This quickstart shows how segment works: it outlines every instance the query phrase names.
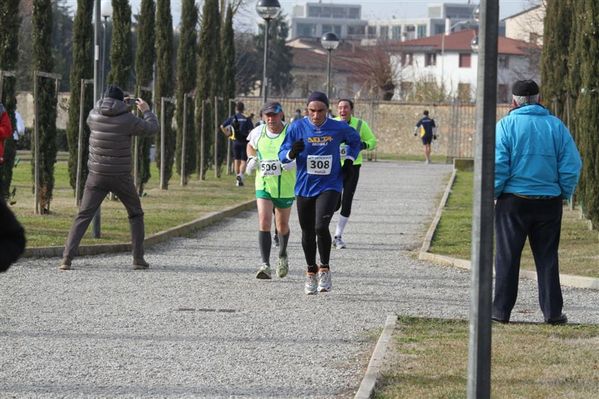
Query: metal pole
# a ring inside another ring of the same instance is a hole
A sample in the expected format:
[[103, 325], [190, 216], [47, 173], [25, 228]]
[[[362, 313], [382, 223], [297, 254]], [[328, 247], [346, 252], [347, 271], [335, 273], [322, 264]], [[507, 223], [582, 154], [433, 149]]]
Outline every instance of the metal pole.
[[[232, 175], [233, 171], [231, 160], [231, 141], [228, 137], [227, 140], [227, 155], [226, 159], [227, 165], [227, 175]], [[228, 116], [232, 115], [232, 106], [231, 106], [234, 102], [233, 100], [229, 100], [228, 109]]]
[[218, 163], [218, 97], [215, 96], [214, 99], [214, 128], [215, 126], [214, 133], [214, 163], [215, 177], [220, 179], [220, 169]]
[[[101, 4], [100, 0], [95, 0], [94, 9], [94, 84], [94, 105], [100, 99], [102, 91], [101, 88], [100, 73], [101, 69], [100, 46], [101, 24]], [[101, 205], [100, 205], [92, 221], [92, 236], [95, 238], [101, 238]], [[101, 57], [105, 57], [103, 53]]]
[[38, 75], [37, 71], [34, 71], [34, 141], [34, 199], [34, 211], [36, 215], [41, 213], [40, 205], [39, 190], [40, 177], [39, 176], [39, 136], [38, 93]]
[[331, 56], [332, 50], [328, 48], [327, 67], [327, 95], [330, 100], [331, 97]]
[[101, 77], [101, 81], [100, 79], [102, 89], [103, 89], [107, 86], [106, 83], [106, 66], [105, 68], [106, 60], [106, 40], [107, 32], [106, 32], [108, 27], [107, 23], [108, 19], [108, 16], [104, 15], [104, 23], [102, 33], [102, 62]]
[[268, 17], [265, 21], [264, 47], [264, 63], [263, 70], [262, 91], [263, 103], [267, 103], [267, 94], [268, 84], [267, 71], [268, 49], [268, 42], [269, 30], [270, 20]]
[[204, 160], [205, 154], [205, 140], [204, 136], [205, 114], [205, 109], [207, 100], [203, 99], [202, 102], [201, 123], [200, 132], [200, 167], [199, 172], [200, 170], [199, 178], [203, 180], [205, 177], [205, 170], [204, 172], [205, 166]]
[[161, 104], [160, 108], [161, 110], [160, 120], [161, 130], [160, 134], [161, 139], [160, 148], [160, 189], [164, 190], [166, 189], [165, 174], [165, 161], [164, 157], [165, 153], [165, 120], [164, 116], [165, 112], [165, 98], [161, 96]]
[[481, 20], [479, 43], [477, 86], [477, 135], [475, 157], [472, 238], [472, 258], [469, 356], [468, 367], [468, 399], [490, 398], [491, 382], [491, 309], [493, 256], [494, 184], [495, 134], [496, 114], [498, 23], [499, 9], [498, 0], [482, 0], [480, 4]]
[[181, 169], [180, 184], [181, 186], [185, 186], [187, 183], [186, 173], [185, 169], [186, 165], [186, 142], [187, 120], [187, 93], [184, 93], [183, 100], [183, 125], [181, 135], [181, 158], [180, 163], [181, 161], [180, 168]]

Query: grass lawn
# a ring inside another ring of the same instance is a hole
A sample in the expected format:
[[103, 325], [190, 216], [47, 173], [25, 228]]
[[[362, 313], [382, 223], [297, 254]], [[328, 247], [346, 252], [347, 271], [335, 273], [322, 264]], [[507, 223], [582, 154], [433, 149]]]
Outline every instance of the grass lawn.
[[[492, 330], [491, 397], [498, 398], [597, 398], [599, 390], [599, 329], [595, 326], [570, 325], [554, 326], [543, 324], [512, 324], [506, 325], [493, 324]], [[459, 321], [402, 317], [394, 335], [392, 360], [388, 362], [374, 397], [378, 399], [398, 398], [466, 398], [469, 329], [467, 321]]]
[[[457, 176], [442, 217], [433, 237], [430, 252], [464, 259], [470, 259], [471, 249], [472, 199], [473, 173], [459, 171]], [[564, 273], [599, 278], [599, 255], [598, 251], [599, 237], [596, 231], [589, 231], [587, 222], [580, 218], [580, 210], [571, 210], [566, 205], [564, 209], [559, 253], [560, 257], [560, 271]], [[525, 245], [521, 263], [523, 269], [535, 270], [534, 263], [529, 245]]]
[[[192, 175], [186, 188], [179, 185], [180, 178], [177, 174], [171, 178], [168, 190], [159, 190], [159, 173], [153, 162], [151, 173], [152, 177], [145, 188], [145, 194], [142, 198], [144, 213], [146, 237], [158, 232], [193, 220], [209, 213], [255, 198], [253, 177], [247, 177], [245, 187], [235, 187], [234, 177], [224, 173], [220, 179], [215, 178], [213, 169], [207, 172], [205, 181], [201, 181]], [[14, 169], [12, 186], [16, 187], [16, 203], [12, 208], [27, 231], [27, 247], [54, 246], [63, 246], [77, 209], [74, 200], [74, 192], [68, 182], [67, 162], [57, 162], [55, 166], [55, 186], [49, 215], [34, 215], [33, 184], [29, 162], [23, 162]], [[129, 225], [126, 210], [120, 201], [112, 201], [107, 199], [102, 203], [101, 222], [102, 237], [98, 239], [91, 238], [91, 225], [83, 239], [82, 244], [92, 244], [130, 242]]]

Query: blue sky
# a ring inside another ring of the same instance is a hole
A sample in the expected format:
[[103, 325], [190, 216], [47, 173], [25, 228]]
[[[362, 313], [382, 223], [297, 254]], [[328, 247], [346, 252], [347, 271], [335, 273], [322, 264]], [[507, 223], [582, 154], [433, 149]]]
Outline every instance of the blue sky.
[[[440, 0], [413, 0], [409, 1], [393, 0], [322, 0], [323, 3], [346, 4], [362, 4], [362, 15], [363, 19], [389, 19], [392, 15], [398, 18], [415, 17], [422, 17], [426, 16], [428, 4], [439, 3], [444, 3]], [[500, 18], [504, 18], [519, 12], [531, 6], [535, 0], [499, 0], [500, 8]], [[254, 10], [256, 0], [248, 0], [246, 9], [239, 14], [236, 23], [241, 27], [251, 28], [259, 23], [259, 19]], [[290, 14], [294, 5], [305, 4], [306, 0], [279, 0], [285, 14]], [[181, 0], [171, 0], [171, 6], [174, 26], [178, 25], [180, 17]], [[138, 13], [141, 0], [130, 0], [133, 13]], [[67, 4], [74, 10], [77, 2], [76, 0], [67, 0]], [[447, 3], [468, 3], [468, 0], [452, 0]], [[110, 0], [101, 0], [103, 6], [110, 3]], [[202, 0], [196, 0], [198, 4], [202, 4]], [[471, 3], [477, 3], [477, 0], [472, 0]], [[310, 2], [315, 2], [319, 0], [313, 0]]]

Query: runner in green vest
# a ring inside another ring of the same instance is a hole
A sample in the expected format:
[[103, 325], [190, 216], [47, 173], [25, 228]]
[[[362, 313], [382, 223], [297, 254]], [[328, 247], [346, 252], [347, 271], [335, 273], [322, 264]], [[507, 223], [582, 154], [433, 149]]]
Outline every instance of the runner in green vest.
[[[341, 207], [341, 210], [333, 242], [333, 245], [338, 249], [346, 248], [346, 245], [342, 238], [343, 232], [351, 213], [351, 209], [353, 198], [358, 182], [360, 169], [362, 162], [362, 151], [353, 163], [353, 174], [348, 178], [344, 180], [342, 196], [338, 208]], [[377, 140], [366, 122], [353, 116], [354, 104], [352, 100], [348, 99], [340, 99], [338, 102], [338, 120], [344, 120], [359, 133], [361, 141], [361, 146], [362, 150], [372, 150], [376, 148]], [[342, 163], [345, 158], [345, 152], [346, 146], [340, 147]]]
[[279, 237], [279, 256], [276, 274], [281, 278], [286, 276], [288, 272], [287, 246], [289, 238], [289, 220], [294, 199], [294, 188], [296, 179], [295, 162], [283, 164], [279, 161], [278, 153], [285, 136], [287, 127], [283, 121], [284, 115], [281, 105], [277, 102], [271, 102], [264, 105], [262, 112], [266, 123], [253, 129], [248, 136], [247, 152], [248, 158], [246, 173], [251, 174], [252, 170], [257, 169], [255, 183], [259, 224], [259, 232], [258, 239], [262, 263], [257, 272], [256, 279], [271, 279], [270, 254], [272, 241], [270, 232], [274, 208], [275, 222]]

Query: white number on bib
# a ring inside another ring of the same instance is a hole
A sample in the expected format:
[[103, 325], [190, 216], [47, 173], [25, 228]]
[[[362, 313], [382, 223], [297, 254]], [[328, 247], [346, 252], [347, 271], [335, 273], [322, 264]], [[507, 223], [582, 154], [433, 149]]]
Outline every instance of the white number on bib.
[[332, 155], [325, 155], [321, 156], [313, 155], [309, 155], [307, 158], [307, 173], [314, 175], [328, 175], [331, 173], [332, 161]]
[[279, 176], [281, 173], [281, 166], [279, 160], [261, 160], [260, 163], [260, 171], [262, 176]]
[[347, 155], [347, 145], [345, 144], [341, 144], [339, 148], [340, 148], [340, 156], [342, 161], [345, 160], [345, 159]]

